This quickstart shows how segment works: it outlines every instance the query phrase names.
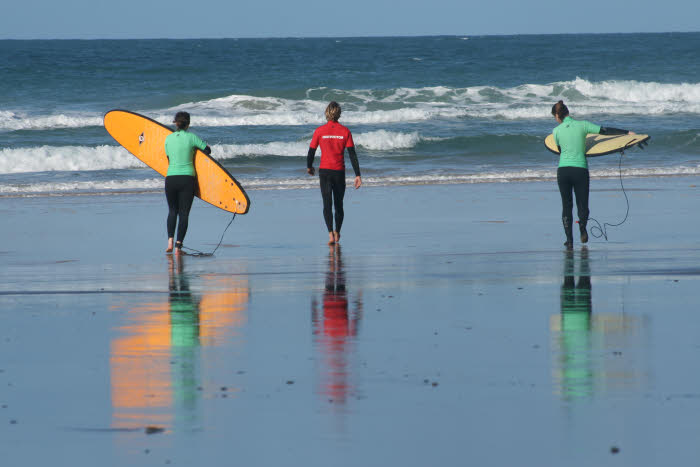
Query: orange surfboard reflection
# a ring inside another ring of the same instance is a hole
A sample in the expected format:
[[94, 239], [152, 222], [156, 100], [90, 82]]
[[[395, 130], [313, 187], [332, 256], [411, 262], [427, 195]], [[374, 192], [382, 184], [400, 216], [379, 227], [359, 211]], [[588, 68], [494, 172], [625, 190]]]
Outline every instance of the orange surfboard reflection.
[[151, 425], [171, 427], [177, 420], [192, 424], [197, 418], [196, 408], [200, 390], [201, 347], [220, 345], [235, 329], [245, 323], [249, 292], [247, 278], [216, 275], [200, 276], [204, 283], [198, 290], [205, 291], [195, 295], [190, 289], [190, 279], [184, 271], [185, 258], [169, 256], [169, 292], [167, 301], [146, 302], [128, 311], [128, 323], [119, 328], [120, 335], [112, 340], [110, 353], [111, 393], [114, 428], [138, 428]]

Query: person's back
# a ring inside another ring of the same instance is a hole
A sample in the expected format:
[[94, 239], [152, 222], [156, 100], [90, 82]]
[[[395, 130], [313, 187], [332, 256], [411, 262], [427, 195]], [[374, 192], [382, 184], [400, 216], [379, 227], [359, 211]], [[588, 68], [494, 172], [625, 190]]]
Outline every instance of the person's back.
[[319, 169], [323, 169], [345, 171], [344, 156], [345, 147], [354, 147], [351, 133], [349, 129], [336, 121], [330, 121], [315, 130], [311, 145], [320, 146], [321, 150], [321, 160]]
[[561, 152], [559, 160], [559, 167], [573, 167], [588, 168], [588, 166], [585, 154], [586, 150], [586, 137], [588, 133], [598, 134], [600, 131], [600, 127], [590, 122], [583, 120], [576, 120], [567, 115], [563, 120], [561, 124], [554, 128], [553, 133], [556, 144], [559, 146]]
[[169, 164], [167, 174], [168, 176], [175, 175], [185, 175], [196, 176], [193, 159], [196, 148], [205, 149], [206, 145], [198, 136], [185, 130], [178, 130], [167, 136], [165, 140], [165, 151], [169, 159]]

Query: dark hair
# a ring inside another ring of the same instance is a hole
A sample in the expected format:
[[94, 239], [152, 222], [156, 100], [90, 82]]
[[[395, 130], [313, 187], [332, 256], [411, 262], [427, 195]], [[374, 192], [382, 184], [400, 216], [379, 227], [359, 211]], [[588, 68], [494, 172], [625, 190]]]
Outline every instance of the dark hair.
[[339, 104], [335, 101], [331, 101], [328, 105], [325, 111], [325, 116], [328, 121], [336, 121], [340, 118], [341, 112], [341, 108]]
[[188, 112], [180, 111], [175, 115], [174, 122], [178, 130], [186, 129], [190, 124], [190, 115]]
[[569, 111], [567, 107], [562, 100], [560, 100], [555, 104], [554, 104], [551, 111], [553, 116], [558, 117], [562, 120], [567, 116], [569, 115]]

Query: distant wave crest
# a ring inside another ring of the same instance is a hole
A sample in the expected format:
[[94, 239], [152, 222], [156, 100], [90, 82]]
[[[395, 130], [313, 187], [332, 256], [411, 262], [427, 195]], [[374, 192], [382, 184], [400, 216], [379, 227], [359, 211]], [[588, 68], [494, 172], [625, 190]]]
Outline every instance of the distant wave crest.
[[[328, 100], [337, 100], [343, 104], [343, 122], [350, 125], [410, 122], [455, 118], [540, 119], [551, 118], [549, 111], [553, 102], [563, 98], [579, 116], [602, 114], [623, 115], [643, 114], [647, 115], [700, 114], [700, 83], [665, 83], [618, 80], [595, 82], [577, 78], [573, 80], [542, 84], [525, 84], [508, 88], [484, 85], [460, 88], [441, 86], [413, 88], [343, 90], [327, 88], [308, 89], [303, 98], [295, 99], [271, 96], [232, 95], [204, 101], [186, 103], [169, 109], [155, 109], [143, 112], [164, 124], [171, 124], [173, 112], [186, 109], [192, 113], [192, 125], [200, 127], [245, 126], [284, 126], [317, 125], [324, 123], [323, 112]], [[102, 125], [102, 114], [91, 113], [28, 115], [16, 111], [4, 110], [0, 112], [0, 131], [39, 130], [66, 128], [77, 128]]]
[[[81, 146], [44, 146], [25, 148], [7, 148], [0, 150], [0, 174], [6, 174], [30, 172], [81, 171], [139, 168], [147, 166], [120, 146], [102, 145], [97, 147]], [[232, 159], [239, 156], [274, 156], [305, 157], [309, 146], [309, 140], [288, 142], [274, 142], [255, 144], [234, 144], [213, 146], [213, 157], [220, 160]], [[406, 133], [378, 130], [354, 135], [356, 145], [364, 149], [386, 151], [413, 147], [420, 142], [430, 138], [423, 138], [417, 133]]]
[[8, 174], [28, 172], [75, 171], [83, 171], [145, 167], [143, 163], [119, 146], [102, 145], [97, 147], [79, 146], [45, 146], [25, 148], [8, 148], [0, 150], [0, 174]]

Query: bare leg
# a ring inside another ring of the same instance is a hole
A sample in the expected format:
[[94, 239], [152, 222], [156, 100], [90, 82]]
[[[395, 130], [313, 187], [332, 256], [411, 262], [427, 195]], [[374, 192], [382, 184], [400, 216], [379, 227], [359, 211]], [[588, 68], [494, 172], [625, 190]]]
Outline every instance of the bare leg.
[[166, 253], [169, 253], [173, 251], [173, 237], [170, 237], [168, 240], [168, 245], [166, 251]]
[[175, 243], [175, 254], [178, 255], [182, 254], [182, 242], [179, 241]]
[[334, 232], [329, 232], [329, 239], [328, 244], [331, 245], [335, 243], [336, 243], [335, 236], [334, 237]]
[[336, 231], [334, 231], [333, 234], [335, 243], [338, 243], [340, 239], [340, 232]]

